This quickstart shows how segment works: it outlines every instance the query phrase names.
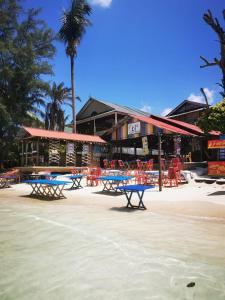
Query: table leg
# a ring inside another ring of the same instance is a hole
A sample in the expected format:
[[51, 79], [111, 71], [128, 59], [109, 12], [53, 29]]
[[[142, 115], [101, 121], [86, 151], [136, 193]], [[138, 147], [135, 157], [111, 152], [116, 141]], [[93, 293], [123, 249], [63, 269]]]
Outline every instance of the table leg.
[[103, 191], [109, 192], [115, 189], [113, 187], [112, 184], [113, 186], [113, 181], [107, 181], [109, 180], [105, 181], [103, 179], [102, 183], [103, 181], [103, 190], [101, 191], [105, 192]]
[[79, 188], [83, 188], [81, 185], [81, 179], [83, 178], [75, 178], [77, 179], [73, 179], [73, 183], [70, 189], [74, 189], [72, 188], [76, 189]]
[[125, 195], [127, 199], [127, 206], [125, 207], [130, 208], [128, 207], [133, 208], [133, 205], [131, 204], [131, 200], [133, 193], [131, 190], [130, 194], [130, 196], [128, 191], [127, 191], [125, 191]]
[[[127, 206], [125, 207], [129, 208], [133, 208], [142, 209], [146, 210], [146, 206], [145, 208], [143, 201], [144, 191], [141, 192], [137, 191], [130, 191], [130, 193], [129, 195], [129, 191], [125, 191], [125, 195], [127, 199]], [[139, 204], [137, 205], [132, 205], [131, 203], [131, 199], [134, 192], [136, 192], [138, 196], [139, 200]]]
[[143, 201], [144, 191], [141, 192], [137, 191], [137, 192], [139, 199], [139, 203], [138, 208], [141, 209], [146, 209], [146, 207], [144, 205]]

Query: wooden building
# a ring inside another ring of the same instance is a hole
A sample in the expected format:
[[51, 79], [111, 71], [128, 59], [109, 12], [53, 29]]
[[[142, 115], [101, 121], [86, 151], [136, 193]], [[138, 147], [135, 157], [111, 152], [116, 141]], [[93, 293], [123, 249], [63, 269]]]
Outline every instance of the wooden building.
[[196, 124], [203, 111], [207, 108], [207, 105], [203, 103], [200, 103], [188, 100], [185, 100], [182, 102], [171, 111], [171, 112], [165, 117], [174, 119], [188, 123], [195, 124]]
[[74, 166], [99, 165], [101, 155], [105, 156], [104, 152], [108, 152], [107, 142], [98, 136], [80, 134], [76, 134], [65, 132], [53, 131], [41, 129], [25, 127], [22, 127], [19, 132], [18, 137], [20, 141], [21, 166]]
[[110, 158], [130, 160], [140, 157], [142, 159], [157, 158], [158, 141], [157, 136], [159, 132], [163, 138], [162, 148], [164, 156], [181, 155], [187, 155], [192, 153], [194, 160], [198, 161], [204, 159], [204, 154], [202, 151], [205, 142], [203, 131], [196, 125], [185, 122], [158, 116], [125, 106], [119, 105], [96, 99], [90, 98], [77, 115], [77, 129], [79, 133], [86, 133], [98, 135], [108, 142], [112, 147], [106, 157]]

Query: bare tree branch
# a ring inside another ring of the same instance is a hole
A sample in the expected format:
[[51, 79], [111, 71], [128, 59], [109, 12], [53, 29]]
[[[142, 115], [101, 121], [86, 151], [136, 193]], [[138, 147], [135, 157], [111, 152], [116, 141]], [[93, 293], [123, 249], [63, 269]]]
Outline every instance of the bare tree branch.
[[202, 68], [212, 66], [219, 65], [220, 67], [220, 61], [218, 59], [214, 58], [214, 62], [210, 62], [205, 58], [201, 56], [200, 57], [205, 63], [205, 65], [201, 65], [200, 68]]
[[205, 92], [203, 88], [200, 88], [201, 93], [202, 93], [206, 103], [207, 107], [208, 110], [209, 108], [209, 106], [208, 99]]

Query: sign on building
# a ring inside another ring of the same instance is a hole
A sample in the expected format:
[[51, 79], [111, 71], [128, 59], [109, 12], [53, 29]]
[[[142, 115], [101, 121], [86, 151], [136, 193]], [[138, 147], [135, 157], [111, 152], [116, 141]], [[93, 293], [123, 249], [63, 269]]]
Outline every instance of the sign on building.
[[208, 175], [216, 175], [225, 176], [225, 161], [213, 161], [211, 162], [212, 161], [208, 162]]
[[66, 150], [67, 154], [73, 154], [74, 152], [74, 143], [67, 143], [67, 152]]
[[141, 126], [140, 122], [135, 122], [137, 123], [132, 123], [128, 124], [128, 135], [136, 134], [141, 132]]
[[149, 154], [148, 141], [147, 137], [142, 137], [143, 151], [144, 155], [148, 155]]
[[82, 153], [84, 154], [88, 154], [90, 152], [89, 145], [88, 144], [84, 144], [83, 146], [83, 150]]

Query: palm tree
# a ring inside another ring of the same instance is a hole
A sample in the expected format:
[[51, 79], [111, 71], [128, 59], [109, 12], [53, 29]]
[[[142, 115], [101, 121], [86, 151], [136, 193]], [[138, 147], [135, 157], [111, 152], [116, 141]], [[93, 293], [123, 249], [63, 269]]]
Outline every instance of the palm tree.
[[48, 103], [46, 108], [45, 123], [45, 129], [64, 131], [65, 123], [66, 119], [64, 110], [62, 109], [62, 105], [64, 104], [72, 106], [71, 105], [71, 90], [70, 88], [64, 87], [64, 83], [62, 82], [58, 85], [54, 82], [50, 90], [49, 91], [49, 95], [52, 101]]
[[86, 31], [87, 26], [91, 25], [91, 21], [87, 18], [91, 13], [91, 8], [86, 0], [71, 0], [71, 6], [69, 10], [63, 12], [62, 19], [61, 17], [62, 26], [59, 32], [59, 37], [66, 45], [66, 54], [70, 57], [71, 71], [71, 77], [72, 97], [72, 101], [73, 123], [73, 132], [76, 133], [76, 106], [75, 101], [76, 99], [75, 94], [74, 71], [74, 60], [77, 54], [77, 47], [80, 43], [81, 39]]

